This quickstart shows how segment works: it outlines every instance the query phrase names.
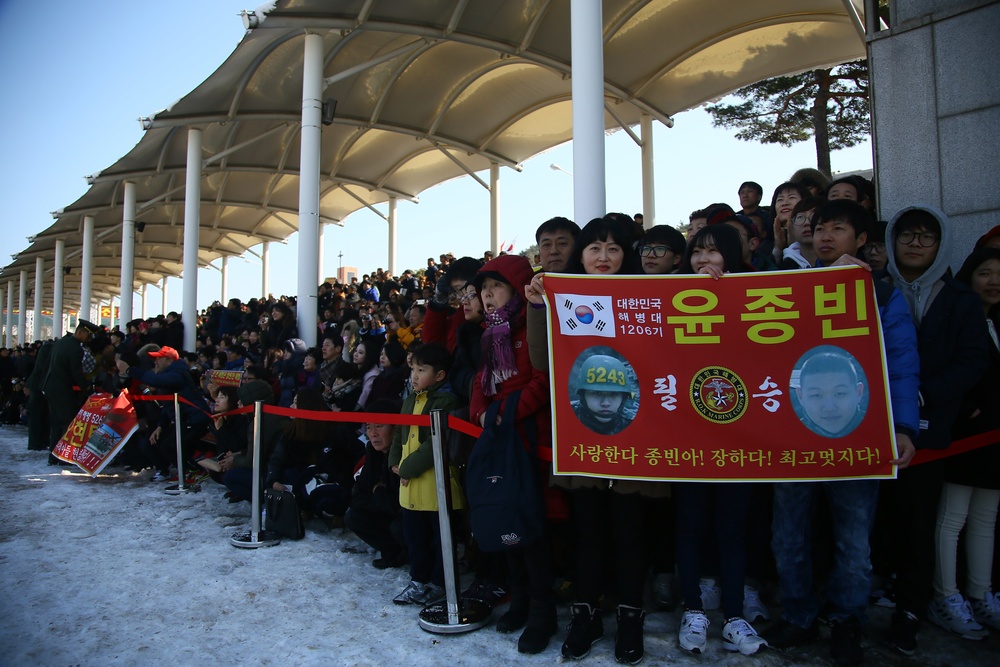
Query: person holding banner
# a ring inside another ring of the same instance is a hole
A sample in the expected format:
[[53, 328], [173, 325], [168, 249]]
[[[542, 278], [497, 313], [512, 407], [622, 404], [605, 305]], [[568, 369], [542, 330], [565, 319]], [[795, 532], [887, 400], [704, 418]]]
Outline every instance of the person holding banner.
[[[744, 618], [744, 588], [746, 576], [746, 534], [747, 512], [751, 497], [751, 485], [746, 483], [678, 483], [673, 486], [677, 512], [676, 527], [677, 565], [684, 605], [678, 637], [681, 648], [696, 654], [706, 651], [708, 622], [701, 585], [702, 556], [711, 541], [717, 548], [721, 577], [721, 605], [725, 622], [722, 633], [724, 649], [750, 656], [768, 644]], [[705, 274], [717, 280], [725, 274], [744, 271], [747, 266], [745, 259], [745, 243], [736, 229], [726, 224], [709, 225], [695, 235], [688, 245], [680, 270], [680, 274]], [[710, 531], [715, 537], [714, 542], [708, 538]]]
[[[812, 564], [811, 515], [819, 490], [824, 491], [831, 514], [835, 549], [832, 568], [826, 590], [826, 601], [830, 608], [832, 658], [840, 664], [860, 664], [863, 660], [862, 625], [871, 589], [871, 557], [869, 539], [877, 505], [879, 484], [874, 478], [813, 483], [782, 482], [774, 485], [772, 546], [782, 591], [782, 619], [764, 634], [771, 648], [782, 650], [811, 643], [819, 637], [816, 622], [822, 604], [813, 589]], [[919, 362], [915, 328], [901, 293], [883, 282], [874, 283], [881, 324], [898, 457], [889, 462], [901, 468], [908, 465], [914, 454], [913, 440], [919, 428], [918, 393]], [[839, 200], [822, 204], [812, 217], [813, 244], [820, 266], [843, 265], [867, 265], [856, 257], [866, 242], [870, 216], [858, 203]]]
[[[667, 496], [669, 487], [664, 484], [635, 481], [616, 481], [612, 486], [607, 479], [581, 476], [559, 476], [553, 478], [552, 485], [567, 492], [576, 540], [575, 602], [571, 606], [572, 620], [561, 651], [564, 658], [581, 659], [589, 654], [592, 646], [605, 636], [598, 600], [606, 591], [606, 574], [609, 564], [615, 570], [618, 600], [615, 657], [619, 662], [635, 664], [644, 656], [643, 633], [643, 592], [649, 557], [646, 530], [648, 517], [656, 511], [653, 502]], [[597, 352], [582, 362], [574, 404], [574, 413], [584, 426], [596, 434], [607, 434], [624, 430], [630, 420], [625, 414], [626, 404], [632, 401], [632, 378], [621, 359], [603, 353], [599, 347]], [[610, 214], [591, 220], [577, 235], [574, 249], [567, 266], [566, 272], [593, 275], [643, 274], [640, 259], [632, 244], [633, 233], [628, 222]], [[529, 350], [533, 367], [548, 374], [549, 366], [545, 320], [537, 316], [543, 312], [544, 276], [537, 275], [524, 293], [533, 307], [528, 319]]]
[[[52, 348], [48, 371], [41, 385], [41, 389], [47, 400], [50, 418], [50, 449], [55, 446], [71, 424], [83, 402], [83, 398], [90, 383], [86, 379], [83, 367], [84, 345], [88, 343], [98, 331], [98, 327], [87, 320], [80, 320], [74, 334], [67, 334], [57, 341]], [[49, 464], [59, 463], [54, 457], [50, 456]]]

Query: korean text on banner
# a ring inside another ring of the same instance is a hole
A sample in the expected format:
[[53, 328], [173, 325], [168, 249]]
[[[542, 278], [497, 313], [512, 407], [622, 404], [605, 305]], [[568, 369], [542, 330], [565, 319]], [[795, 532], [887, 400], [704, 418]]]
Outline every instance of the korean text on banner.
[[74, 464], [93, 476], [99, 474], [121, 449], [138, 427], [134, 406], [125, 391], [116, 398], [110, 394], [98, 393], [89, 397], [53, 450], [53, 455], [60, 459]]
[[727, 275], [716, 281], [707, 276], [545, 276], [554, 423], [554, 473], [657, 480], [814, 480], [894, 477], [895, 444], [879, 315], [869, 272], [856, 267], [802, 271]]

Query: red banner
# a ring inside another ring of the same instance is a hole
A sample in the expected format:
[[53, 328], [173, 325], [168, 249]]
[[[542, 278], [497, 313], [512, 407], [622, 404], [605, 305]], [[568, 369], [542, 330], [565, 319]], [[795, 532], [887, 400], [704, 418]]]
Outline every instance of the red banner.
[[232, 370], [228, 371], [218, 370], [212, 370], [207, 372], [209, 373], [209, 381], [219, 387], [230, 386], [239, 387], [242, 382], [244, 371], [240, 371]]
[[813, 480], [895, 477], [895, 447], [879, 316], [870, 274], [856, 266], [830, 269], [727, 275], [716, 281], [707, 276], [545, 276], [556, 474], [657, 480]]
[[62, 460], [75, 464], [86, 472], [96, 477], [121, 449], [138, 427], [134, 408], [126, 391], [116, 398], [110, 394], [98, 393], [90, 396], [53, 450], [53, 455]]

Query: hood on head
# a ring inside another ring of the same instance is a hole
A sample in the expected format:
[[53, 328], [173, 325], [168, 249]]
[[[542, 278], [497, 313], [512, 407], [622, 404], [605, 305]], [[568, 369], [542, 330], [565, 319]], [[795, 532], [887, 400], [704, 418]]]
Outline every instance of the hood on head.
[[902, 277], [896, 264], [895, 247], [896, 228], [901, 218], [912, 211], [922, 211], [928, 213], [936, 219], [940, 228], [941, 236], [936, 257], [932, 264], [913, 284], [921, 284], [928, 287], [944, 276], [948, 269], [952, 243], [953, 233], [950, 222], [946, 215], [937, 208], [927, 205], [915, 205], [903, 209], [896, 213], [886, 227], [885, 234], [886, 251], [888, 261], [887, 270], [897, 287], [912, 285]]

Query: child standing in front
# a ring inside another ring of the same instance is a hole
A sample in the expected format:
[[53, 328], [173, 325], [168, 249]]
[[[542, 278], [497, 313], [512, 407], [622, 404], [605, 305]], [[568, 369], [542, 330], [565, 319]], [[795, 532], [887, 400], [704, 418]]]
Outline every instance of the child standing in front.
[[[400, 478], [399, 498], [402, 509], [403, 534], [410, 560], [410, 584], [393, 599], [393, 603], [426, 605], [444, 599], [444, 578], [436, 487], [430, 428], [409, 426], [396, 429], [389, 454], [389, 466]], [[449, 412], [458, 408], [461, 402], [448, 384], [447, 373], [451, 360], [447, 349], [439, 343], [429, 343], [413, 352], [411, 376], [413, 391], [406, 399], [400, 414], [426, 414], [438, 409]], [[463, 505], [456, 472], [453, 467], [448, 474], [451, 485], [452, 510], [461, 509]]]

